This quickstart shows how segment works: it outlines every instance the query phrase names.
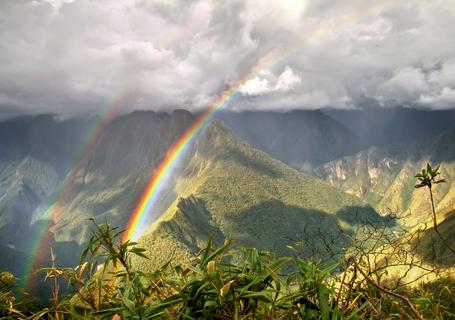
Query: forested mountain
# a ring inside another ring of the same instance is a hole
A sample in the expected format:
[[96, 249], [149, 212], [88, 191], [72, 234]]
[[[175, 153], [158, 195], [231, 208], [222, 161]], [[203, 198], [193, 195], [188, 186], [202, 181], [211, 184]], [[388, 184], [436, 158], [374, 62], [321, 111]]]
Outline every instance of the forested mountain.
[[348, 245], [346, 235], [341, 234], [341, 230], [348, 232], [355, 226], [381, 219], [374, 210], [358, 198], [339, 191], [325, 183], [289, 167], [259, 150], [252, 148], [246, 143], [234, 135], [230, 129], [218, 122], [209, 126], [195, 144], [192, 156], [184, 170], [177, 180], [175, 192], [179, 197], [150, 229], [151, 233], [143, 238], [141, 242], [159, 262], [163, 263], [170, 257], [187, 257], [203, 248], [207, 239], [213, 235], [219, 244], [230, 239], [240, 246], [254, 246], [260, 249], [270, 250], [280, 255], [289, 254], [288, 246], [305, 243], [301, 249], [307, 255], [325, 255], [321, 237], [336, 241], [332, 243], [334, 251]]

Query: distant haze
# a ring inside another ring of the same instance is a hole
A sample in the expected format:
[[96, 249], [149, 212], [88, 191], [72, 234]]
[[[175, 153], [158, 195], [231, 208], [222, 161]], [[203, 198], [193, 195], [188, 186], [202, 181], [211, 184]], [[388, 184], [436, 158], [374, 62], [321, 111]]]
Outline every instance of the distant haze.
[[125, 110], [140, 109], [165, 110], [179, 108], [198, 110], [207, 106], [225, 89], [240, 79], [271, 53], [301, 43], [284, 58], [246, 82], [231, 108], [239, 110], [271, 110], [337, 108], [355, 108], [367, 105], [390, 106], [407, 106], [435, 109], [447, 109], [455, 106], [455, 14], [455, 6], [449, 1], [379, 1], [374, 3], [357, 0], [333, 1], [257, 1], [253, 0], [229, 1], [186, 0], [162, 1], [129, 0], [119, 1], [58, 0], [1, 0], [0, 8], [0, 117], [20, 114], [52, 112], [66, 116], [78, 114], [98, 112], [114, 98], [126, 92], [132, 92], [125, 102]]

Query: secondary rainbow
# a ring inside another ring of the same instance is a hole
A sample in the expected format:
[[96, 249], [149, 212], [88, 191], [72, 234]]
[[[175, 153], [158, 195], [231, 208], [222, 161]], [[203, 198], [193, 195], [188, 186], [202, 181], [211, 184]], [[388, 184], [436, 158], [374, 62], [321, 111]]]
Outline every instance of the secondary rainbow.
[[214, 101], [194, 122], [174, 144], [169, 149], [166, 155], [153, 172], [149, 181], [134, 210], [131, 215], [122, 237], [123, 242], [130, 240], [137, 240], [141, 235], [145, 228], [149, 213], [156, 202], [163, 188], [188, 147], [201, 131], [213, 118], [217, 112], [226, 108], [229, 104], [241, 91], [242, 86], [249, 80], [257, 76], [262, 71], [277, 63], [302, 46], [302, 44], [311, 39], [320, 36], [340, 24], [353, 20], [353, 15], [339, 17], [318, 28], [299, 41], [284, 49], [276, 51], [267, 56], [263, 59], [245, 76], [234, 84]]
[[65, 178], [59, 185], [55, 194], [47, 201], [53, 206], [40, 206], [39, 210], [46, 211], [46, 216], [42, 216], [47, 222], [41, 224], [32, 238], [31, 246], [27, 260], [24, 265], [23, 276], [20, 286], [25, 288], [30, 287], [31, 276], [39, 263], [37, 256], [44, 260], [44, 257], [50, 257], [50, 248], [52, 243], [52, 239], [46, 236], [52, 226], [52, 222], [58, 223], [60, 217], [65, 205], [70, 199], [73, 194], [73, 188], [79, 171], [87, 158], [92, 152], [107, 126], [110, 122], [118, 113], [120, 109], [124, 106], [126, 101], [131, 94], [131, 90], [125, 90], [109, 102], [101, 111], [99, 115], [92, 123], [81, 139], [72, 158], [67, 166], [67, 174]]

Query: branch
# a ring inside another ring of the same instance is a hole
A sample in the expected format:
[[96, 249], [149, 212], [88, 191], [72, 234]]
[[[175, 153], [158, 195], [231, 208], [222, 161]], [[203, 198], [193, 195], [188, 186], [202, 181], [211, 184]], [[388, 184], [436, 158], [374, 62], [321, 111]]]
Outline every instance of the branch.
[[359, 266], [357, 262], [353, 259], [354, 266], [355, 266], [368, 282], [382, 292], [399, 299], [406, 303], [411, 310], [416, 316], [419, 320], [425, 320], [423, 317], [408, 297], [402, 295], [397, 293], [390, 290], [385, 287], [378, 284], [369, 277]]

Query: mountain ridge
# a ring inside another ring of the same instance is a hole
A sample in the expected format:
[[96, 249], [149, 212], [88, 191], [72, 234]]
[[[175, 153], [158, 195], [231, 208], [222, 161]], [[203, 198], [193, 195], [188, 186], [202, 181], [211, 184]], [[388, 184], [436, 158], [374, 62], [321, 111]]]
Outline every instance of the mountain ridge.
[[[148, 249], [152, 256], [161, 255], [155, 259], [156, 265], [163, 263], [170, 257], [162, 254], [162, 248], [169, 247], [174, 255], [188, 258], [203, 247], [209, 236], [213, 235], [221, 243], [226, 240], [234, 240], [238, 246], [253, 246], [280, 254], [289, 253], [288, 245], [294, 245], [304, 238], [320, 236], [320, 226], [327, 228], [334, 238], [338, 238], [340, 247], [345, 243], [343, 231], [348, 232], [353, 225], [350, 221], [345, 219], [346, 212], [357, 213], [366, 220], [381, 220], [375, 211], [365, 203], [303, 173], [289, 167], [260, 150], [252, 148], [243, 141], [233, 135], [231, 130], [219, 122], [215, 122], [205, 130], [193, 147], [193, 155], [186, 170], [176, 184], [176, 189], [179, 197], [139, 241], [142, 246]], [[194, 223], [187, 212], [192, 212], [197, 222], [200, 217], [205, 217], [207, 223]], [[196, 239], [189, 233], [200, 235]], [[237, 154], [232, 154], [232, 149], [238, 150]], [[202, 230], [197, 225], [208, 227]], [[195, 248], [188, 243], [198, 244]], [[356, 223], [362, 223], [360, 219]]]
[[429, 163], [441, 166], [441, 174], [448, 182], [435, 187], [433, 191], [437, 210], [441, 211], [454, 206], [453, 197], [455, 193], [455, 187], [453, 182], [455, 177], [455, 147], [453, 143], [455, 139], [455, 129], [451, 129], [438, 135], [410, 144], [405, 144], [386, 147], [371, 147], [356, 154], [329, 162], [315, 169], [316, 175], [339, 188], [366, 200], [381, 213], [393, 212], [403, 216], [410, 215], [409, 223], [422, 222], [431, 210], [426, 189], [415, 189], [414, 186], [417, 179], [413, 176]]

